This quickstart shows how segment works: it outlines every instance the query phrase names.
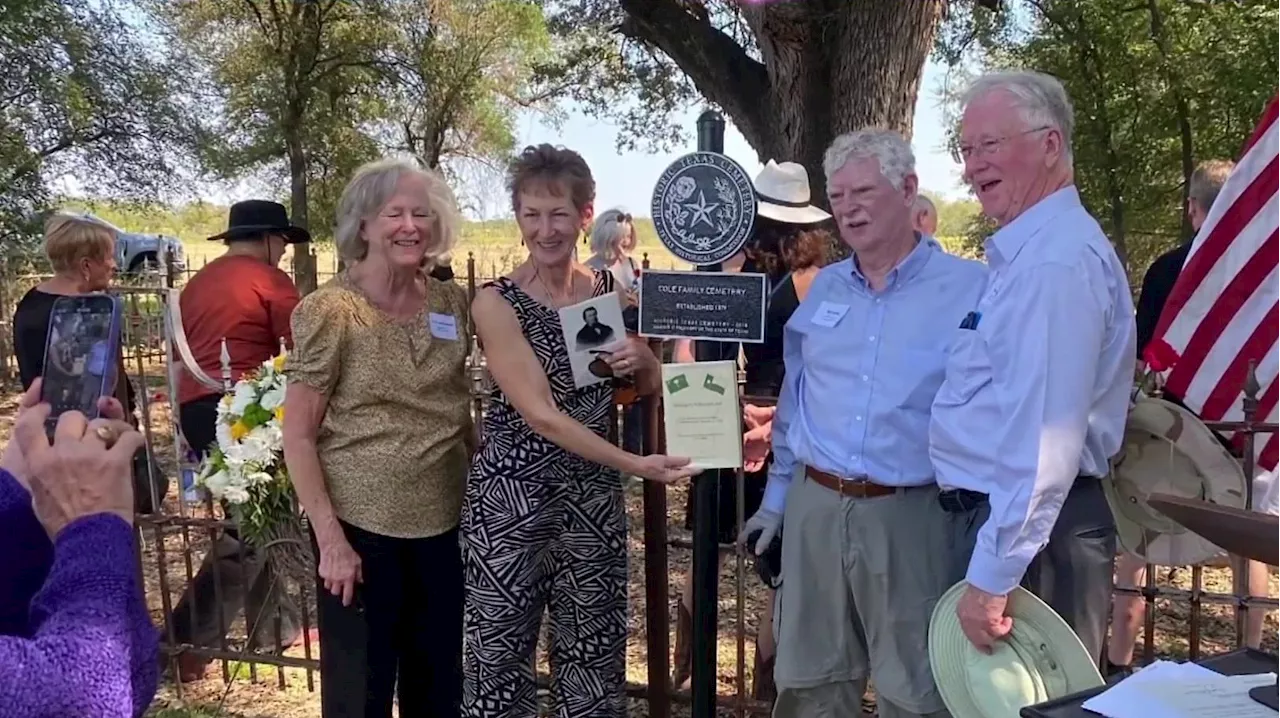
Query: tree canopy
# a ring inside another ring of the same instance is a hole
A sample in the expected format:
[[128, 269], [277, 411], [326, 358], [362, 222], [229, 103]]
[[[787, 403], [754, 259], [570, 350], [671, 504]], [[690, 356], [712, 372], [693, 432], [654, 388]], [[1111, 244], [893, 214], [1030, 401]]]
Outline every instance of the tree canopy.
[[[1267, 103], [1277, 92], [1277, 60], [1280, 44], [1275, 30], [1280, 13], [1274, 3], [1250, 2], [1207, 3], [1170, 0], [1027, 0], [1010, 4], [1001, 15], [954, 29], [950, 41], [968, 42], [981, 67], [1034, 69], [1059, 77], [1074, 102], [1076, 126], [1073, 147], [1076, 181], [1083, 199], [1127, 262], [1135, 281], [1153, 258], [1192, 235], [1185, 211], [1189, 179], [1198, 162], [1215, 159], [1235, 159]], [[979, 221], [975, 234], [979, 239], [988, 228]]]
[[167, 189], [182, 175], [182, 158], [197, 133], [180, 86], [182, 74], [168, 54], [146, 41], [146, 36], [106, 4], [81, 0], [8, 0], [0, 14], [0, 238], [11, 242], [28, 235], [29, 221], [51, 198], [49, 179], [71, 175], [86, 192], [120, 198], [153, 197]]
[[[1155, 253], [1189, 235], [1184, 216], [1188, 176], [1199, 160], [1234, 157], [1267, 99], [1277, 91], [1277, 6], [1257, 0], [921, 0], [909, 2], [694, 0], [67, 0], [11, 0], [0, 15], [0, 221], [9, 226], [50, 201], [61, 176], [96, 196], [157, 200], [193, 166], [219, 180], [264, 177], [289, 205], [294, 219], [326, 237], [340, 191], [358, 165], [381, 154], [405, 151], [442, 170], [459, 186], [476, 173], [490, 176], [515, 147], [517, 118], [531, 110], [556, 119], [570, 108], [617, 124], [621, 148], [669, 150], [687, 142], [689, 129], [674, 124], [686, 108], [706, 104], [722, 109], [762, 159], [795, 160], [807, 165], [821, 198], [821, 153], [837, 133], [867, 125], [894, 127], [910, 137], [923, 64], [931, 56], [961, 70], [1022, 66], [1061, 77], [1076, 105], [1075, 160], [1081, 194], [1132, 268], [1140, 271]], [[950, 227], [968, 221], [972, 248], [989, 228], [969, 203], [946, 203], [939, 221]], [[493, 197], [464, 198], [464, 205], [492, 205]]]

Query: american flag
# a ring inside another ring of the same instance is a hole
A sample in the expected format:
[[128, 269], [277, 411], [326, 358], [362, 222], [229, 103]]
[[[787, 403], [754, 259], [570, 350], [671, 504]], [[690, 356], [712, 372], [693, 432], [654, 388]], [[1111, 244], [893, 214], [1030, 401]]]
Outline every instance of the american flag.
[[[1277, 421], [1278, 325], [1280, 318], [1280, 278], [1278, 274], [1280, 206], [1277, 193], [1280, 182], [1280, 128], [1277, 121], [1277, 98], [1273, 98], [1193, 241], [1191, 251], [1164, 308], [1147, 356], [1153, 367], [1170, 366], [1166, 388], [1206, 421], [1241, 421], [1243, 390], [1250, 361], [1257, 362], [1256, 375], [1261, 388], [1257, 416], [1271, 423]], [[1275, 434], [1260, 434], [1255, 444], [1256, 464], [1267, 470], [1276, 469], [1278, 440]]]

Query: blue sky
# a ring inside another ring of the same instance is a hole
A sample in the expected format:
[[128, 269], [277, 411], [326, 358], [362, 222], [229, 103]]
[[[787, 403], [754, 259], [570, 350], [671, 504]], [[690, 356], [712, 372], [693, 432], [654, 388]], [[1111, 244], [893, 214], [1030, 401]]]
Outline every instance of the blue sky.
[[[619, 153], [615, 146], [617, 129], [573, 111], [559, 129], [545, 125], [535, 116], [522, 117], [518, 131], [518, 146], [543, 142], [564, 145], [581, 153], [590, 165], [597, 180], [597, 210], [620, 206], [638, 215], [647, 215], [652, 189], [663, 169], [679, 156], [694, 149], [693, 129], [700, 108], [692, 108], [680, 123], [689, 129], [689, 148], [667, 154], [650, 154], [639, 152]], [[917, 102], [913, 134], [913, 146], [922, 188], [948, 199], [960, 199], [968, 196], [968, 190], [960, 184], [960, 167], [952, 159], [945, 146], [945, 128], [938, 98], [946, 73], [946, 67], [930, 61], [926, 66]], [[762, 167], [754, 151], [726, 118], [725, 152], [754, 176]], [[792, 158], [773, 158], [783, 162]]]

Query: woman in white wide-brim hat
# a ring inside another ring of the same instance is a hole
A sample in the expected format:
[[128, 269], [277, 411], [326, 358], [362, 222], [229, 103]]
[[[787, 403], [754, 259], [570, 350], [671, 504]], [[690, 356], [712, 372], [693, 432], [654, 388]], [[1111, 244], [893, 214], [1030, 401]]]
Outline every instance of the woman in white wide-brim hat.
[[[770, 160], [753, 182], [759, 204], [752, 234], [741, 252], [723, 263], [723, 271], [759, 272], [768, 275], [770, 287], [763, 344], [742, 344], [740, 353], [745, 360], [746, 396], [776, 397], [783, 381], [783, 327], [805, 296], [820, 267], [826, 264], [836, 240], [822, 224], [830, 219], [830, 214], [812, 204], [808, 173], [801, 164], [790, 162], [778, 163]], [[773, 593], [771, 589], [760, 614], [754, 674], [753, 697], [771, 702], [774, 697], [772, 674], [775, 647], [772, 632]], [[753, 443], [744, 453], [743, 517], [751, 516], [760, 506], [766, 483], [770, 457], [767, 440]], [[687, 573], [677, 611], [677, 635], [672, 682], [682, 688], [690, 678], [691, 575]], [[718, 540], [723, 544], [733, 544], [740, 530], [737, 506], [737, 484], [735, 472], [721, 471], [718, 505]], [[723, 353], [715, 358], [738, 361], [740, 352], [738, 344], [716, 343]], [[677, 343], [675, 361], [693, 361], [692, 342], [684, 341]], [[692, 529], [693, 495], [690, 491], [685, 524]], [[759, 415], [767, 418], [769, 409], [749, 415], [749, 423], [754, 426]]]

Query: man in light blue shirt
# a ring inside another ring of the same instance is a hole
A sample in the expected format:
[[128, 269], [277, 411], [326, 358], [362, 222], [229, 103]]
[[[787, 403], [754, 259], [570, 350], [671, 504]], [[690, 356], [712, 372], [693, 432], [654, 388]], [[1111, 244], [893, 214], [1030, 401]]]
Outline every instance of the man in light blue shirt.
[[1008, 593], [1021, 582], [1046, 601], [1071, 625], [1091, 654], [1099, 659], [1107, 625], [1116, 543], [1114, 523], [1101, 486], [1120, 447], [1134, 378], [1135, 332], [1134, 309], [1124, 268], [1096, 221], [1084, 209], [1074, 186], [1071, 153], [1072, 107], [1060, 82], [1044, 74], [1020, 72], [985, 75], [966, 93], [959, 145], [967, 179], [987, 214], [1000, 228], [984, 244], [992, 275], [976, 311], [956, 333], [943, 384], [934, 403], [930, 431], [930, 453], [940, 486], [989, 503], [989, 514], [979, 532], [957, 612], [966, 635], [978, 649], [986, 651], [1012, 628], [1005, 611]]
[[928, 452], [928, 414], [944, 372], [948, 346], [961, 319], [975, 307], [986, 280], [985, 266], [944, 253], [934, 239], [913, 231], [912, 212], [918, 188], [911, 148], [899, 134], [883, 130], [863, 130], [838, 137], [824, 159], [829, 198], [842, 239], [852, 248], [854, 257], [821, 269], [784, 332], [785, 377], [772, 425], [773, 461], [761, 508], [745, 524], [743, 536], [760, 555], [785, 524], [775, 622], [777, 649], [774, 677], [778, 692], [775, 718], [856, 714], [869, 676], [874, 682], [882, 718], [947, 715], [930, 672], [926, 631], [935, 601], [960, 578], [972, 538], [967, 521], [942, 509]]

